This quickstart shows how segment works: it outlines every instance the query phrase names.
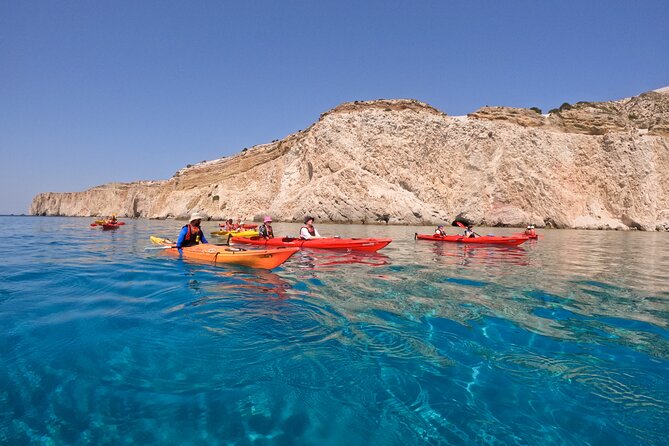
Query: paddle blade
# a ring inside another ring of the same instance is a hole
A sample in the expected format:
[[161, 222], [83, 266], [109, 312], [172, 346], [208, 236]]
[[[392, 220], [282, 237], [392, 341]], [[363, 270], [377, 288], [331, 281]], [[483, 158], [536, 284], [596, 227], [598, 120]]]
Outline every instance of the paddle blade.
[[99, 226], [95, 223], [91, 223], [90, 226], [92, 227], [94, 227]]

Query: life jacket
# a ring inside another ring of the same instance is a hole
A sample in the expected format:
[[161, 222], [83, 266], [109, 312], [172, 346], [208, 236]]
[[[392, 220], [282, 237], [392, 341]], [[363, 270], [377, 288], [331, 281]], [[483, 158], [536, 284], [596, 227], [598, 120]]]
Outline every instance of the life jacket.
[[266, 225], [267, 224], [263, 224], [258, 227], [258, 230], [259, 236], [264, 237], [272, 238], [274, 237], [273, 230], [270, 225], [269, 229]]
[[316, 231], [314, 225], [313, 227], [312, 225], [310, 229], [309, 226], [305, 225], [301, 228], [304, 229], [306, 228], [309, 233], [312, 237], [315, 237], [316, 235]]
[[440, 229], [438, 229], [435, 231], [435, 235], [444, 236], [446, 236], [447, 235], [445, 231]]
[[182, 229], [187, 227], [187, 232], [184, 238], [183, 242], [181, 246], [186, 247], [195, 245], [199, 244], [203, 236], [201, 228], [198, 228], [198, 231], [194, 233], [192, 232], [190, 224], [183, 226]]

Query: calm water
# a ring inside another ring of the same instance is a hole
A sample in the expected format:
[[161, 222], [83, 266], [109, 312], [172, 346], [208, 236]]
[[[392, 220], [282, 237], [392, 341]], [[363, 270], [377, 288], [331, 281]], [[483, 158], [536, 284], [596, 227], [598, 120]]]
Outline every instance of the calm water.
[[[0, 223], [15, 241], [0, 245], [0, 444], [93, 445], [156, 444], [203, 445], [297, 444], [314, 445], [498, 444], [559, 445], [667, 444], [669, 425], [669, 233], [541, 231], [546, 237], [518, 248], [470, 247], [413, 240], [413, 232], [428, 232], [431, 228], [319, 225], [320, 233], [345, 236], [391, 236], [395, 241], [377, 254], [302, 251], [273, 272], [187, 263], [147, 248], [149, 234], [176, 236], [181, 222], [133, 221], [114, 233], [89, 228], [90, 219], [0, 217]], [[296, 233], [298, 225], [276, 224], [277, 234]], [[497, 234], [512, 233], [511, 229], [494, 229]]]

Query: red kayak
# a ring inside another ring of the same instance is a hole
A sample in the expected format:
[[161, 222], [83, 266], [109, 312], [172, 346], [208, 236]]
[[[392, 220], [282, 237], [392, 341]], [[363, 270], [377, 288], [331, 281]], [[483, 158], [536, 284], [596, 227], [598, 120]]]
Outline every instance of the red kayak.
[[233, 237], [231, 240], [236, 243], [250, 244], [269, 247], [295, 247], [315, 249], [338, 249], [362, 251], [377, 251], [388, 245], [393, 240], [388, 238], [379, 239], [369, 238], [319, 238], [306, 240], [298, 238], [293, 238], [289, 237], [266, 239], [257, 237]]
[[[242, 229], [254, 229], [258, 227], [258, 224], [243, 224], [241, 225]], [[227, 225], [223, 224], [219, 224], [219, 227], [223, 228]]]
[[123, 225], [121, 224], [123, 223], [105, 223], [101, 225], [104, 231], [105, 230], [116, 229]]
[[474, 244], [494, 244], [514, 246], [520, 245], [528, 240], [528, 236], [523, 235], [509, 236], [481, 236], [473, 238], [466, 238], [461, 235], [449, 235], [445, 236], [422, 234], [415, 234], [416, 239], [448, 242]]

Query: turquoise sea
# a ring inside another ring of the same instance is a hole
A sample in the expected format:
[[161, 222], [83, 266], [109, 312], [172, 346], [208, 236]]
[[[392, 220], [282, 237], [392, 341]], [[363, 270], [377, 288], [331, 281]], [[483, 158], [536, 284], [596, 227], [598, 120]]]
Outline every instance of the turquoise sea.
[[[132, 220], [115, 232], [90, 227], [91, 218], [0, 217], [0, 223], [15, 241], [0, 245], [0, 445], [350, 445], [666, 445], [669, 434], [669, 233], [539, 230], [543, 237], [515, 248], [471, 247], [413, 240], [414, 232], [432, 232], [432, 228], [347, 225], [317, 225], [323, 235], [392, 237], [394, 243], [375, 254], [302, 250], [273, 272], [189, 263], [147, 248], [149, 234], [175, 237], [183, 222]], [[296, 234], [299, 225], [275, 224], [277, 234]], [[479, 233], [511, 234], [513, 229], [483, 228]]]

